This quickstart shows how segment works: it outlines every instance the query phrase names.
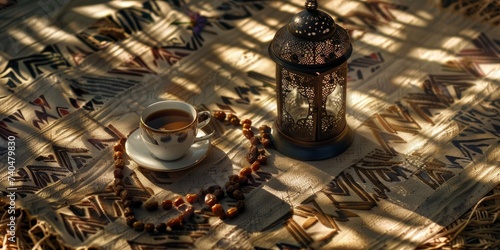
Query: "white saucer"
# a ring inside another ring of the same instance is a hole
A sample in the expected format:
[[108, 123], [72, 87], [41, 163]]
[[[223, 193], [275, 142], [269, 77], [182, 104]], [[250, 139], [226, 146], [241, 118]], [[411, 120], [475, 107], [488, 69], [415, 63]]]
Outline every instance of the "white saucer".
[[[142, 167], [151, 170], [165, 172], [171, 172], [183, 170], [194, 166], [205, 158], [211, 146], [211, 139], [204, 140], [194, 143], [185, 155], [181, 158], [177, 160], [169, 161], [160, 160], [151, 155], [151, 154], [142, 140], [139, 129], [137, 129], [130, 135], [126, 141], [125, 148], [129, 157]], [[203, 130], [198, 130], [198, 136], [202, 136], [206, 134]]]

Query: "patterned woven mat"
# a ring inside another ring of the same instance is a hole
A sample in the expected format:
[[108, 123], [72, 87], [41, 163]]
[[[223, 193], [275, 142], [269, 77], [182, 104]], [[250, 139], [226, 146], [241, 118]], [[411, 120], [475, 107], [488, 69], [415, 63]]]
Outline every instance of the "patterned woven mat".
[[469, 210], [457, 220], [443, 229], [430, 239], [416, 249], [497, 249], [500, 245], [500, 224], [497, 219], [500, 213], [500, 186], [497, 186], [478, 202], [473, 208]]
[[[277, 29], [303, 8], [303, 1], [165, 0], [118, 1], [18, 0], [0, 0], [0, 162], [0, 218], [1, 249], [388, 249], [498, 248], [498, 215], [500, 172], [500, 129], [500, 3], [492, 0], [389, 0], [385, 1], [365, 0], [319, 1], [320, 8], [332, 15], [337, 23], [350, 31], [354, 50], [349, 62], [347, 92], [347, 120], [355, 135], [354, 144], [342, 155], [325, 161], [303, 162], [288, 158], [273, 149], [265, 149], [269, 163], [249, 176], [250, 180], [243, 190], [247, 210], [234, 219], [222, 220], [196, 202], [194, 215], [186, 220], [182, 229], [149, 233], [127, 227], [126, 206], [116, 194], [113, 145], [136, 129], [140, 110], [152, 102], [165, 99], [181, 99], [203, 110], [222, 110], [253, 121], [255, 126], [272, 124], [276, 116], [274, 63], [267, 56], [267, 48]], [[192, 193], [215, 184], [223, 186], [229, 177], [248, 165], [244, 158], [248, 150], [248, 141], [241, 134], [241, 128], [213, 120], [207, 128], [215, 133], [210, 152], [200, 164], [188, 170], [172, 173], [149, 171], [126, 157], [122, 181], [124, 187], [137, 202], [161, 201]], [[179, 215], [176, 209], [149, 212], [140, 207], [133, 211], [138, 220], [156, 225]], [[222, 203], [225, 208], [235, 206], [237, 200], [226, 198]]]

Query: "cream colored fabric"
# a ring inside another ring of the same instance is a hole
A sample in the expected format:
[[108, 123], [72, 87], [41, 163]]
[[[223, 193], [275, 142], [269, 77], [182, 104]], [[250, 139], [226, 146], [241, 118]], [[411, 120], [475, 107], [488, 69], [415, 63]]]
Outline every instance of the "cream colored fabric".
[[[17, 116], [20, 122], [6, 123], [16, 133], [16, 179], [19, 187], [16, 205], [23, 208], [58, 237], [57, 241], [72, 247], [99, 247], [105, 249], [144, 249], [148, 246], [208, 249], [250, 249], [256, 247], [276, 249], [286, 245], [300, 248], [349, 249], [409, 249], [417, 247], [460, 216], [499, 183], [498, 120], [500, 91], [500, 49], [498, 25], [440, 7], [440, 1], [319, 1], [320, 8], [333, 16], [337, 23], [351, 30], [354, 51], [349, 61], [347, 100], [347, 120], [355, 135], [353, 144], [346, 152], [332, 159], [308, 162], [291, 159], [272, 149], [267, 150], [269, 164], [263, 167], [258, 185], [246, 192], [246, 211], [231, 221], [209, 217], [203, 227], [175, 237], [171, 235], [151, 235], [128, 228], [118, 201], [112, 192], [113, 170], [112, 146], [120, 136], [125, 137], [138, 126], [138, 114], [150, 103], [165, 99], [180, 99], [211, 112], [227, 106], [241, 118], [250, 118], [255, 126], [272, 124], [276, 118], [274, 78], [275, 65], [267, 54], [268, 46], [276, 31], [304, 6], [302, 1], [273, 2], [203, 1], [188, 1], [179, 8], [170, 1], [94, 1], [87, 3], [54, 1], [54, 11], [42, 11], [24, 0], [1, 11], [3, 37], [0, 70], [15, 59], [39, 53], [49, 44], [58, 44], [65, 52], [80, 41], [73, 35], [91, 26], [95, 20], [109, 15], [120, 21], [119, 11], [131, 7], [144, 11], [144, 3], [157, 4], [156, 13], [141, 30], [135, 31], [97, 51], [82, 47], [82, 61], [65, 58], [72, 65], [55, 69], [42, 66], [44, 73], [24, 80], [14, 88], [8, 86], [8, 75], [5, 70], [1, 76], [1, 119]], [[238, 128], [215, 121], [209, 126], [216, 134], [208, 157], [191, 169], [175, 173], [159, 174], [143, 169], [131, 160], [126, 163], [125, 180], [140, 199], [162, 201], [216, 184], [223, 186], [228, 176], [249, 165], [244, 158], [250, 144]], [[190, 22], [185, 12], [187, 8], [208, 17], [211, 25], [204, 28], [201, 41], [185, 26], [171, 24], [179, 21]], [[76, 100], [80, 107], [72, 106], [68, 99], [76, 98], [71, 79], [90, 87], [89, 76], [95, 76], [100, 87]], [[164, 222], [177, 215], [176, 211], [157, 211], [150, 214], [142, 208], [135, 213], [141, 221], [153, 223]], [[156, 58], [153, 49], [166, 46], [176, 64]], [[96, 103], [92, 112], [81, 107], [100, 94], [102, 103]], [[246, 10], [250, 16], [235, 21], [225, 20], [223, 14], [242, 15]], [[13, 20], [17, 10], [24, 10], [30, 18]], [[7, 176], [3, 175], [0, 182], [4, 191], [9, 186]], [[115, 86], [125, 86], [111, 96], [105, 94]], [[217, 22], [218, 18], [234, 26], [230, 30]], [[48, 105], [33, 105], [43, 96]], [[19, 29], [21, 22], [29, 22], [31, 28]], [[7, 164], [3, 160], [0, 171], [6, 174]], [[2, 147], [6, 148], [8, 140], [2, 140]], [[69, 112], [56, 111], [62, 106]], [[40, 116], [44, 109], [50, 116]]]

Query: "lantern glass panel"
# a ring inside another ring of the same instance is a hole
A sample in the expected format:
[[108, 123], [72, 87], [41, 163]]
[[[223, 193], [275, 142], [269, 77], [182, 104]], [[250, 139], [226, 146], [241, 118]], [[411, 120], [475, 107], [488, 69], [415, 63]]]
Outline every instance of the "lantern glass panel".
[[281, 87], [282, 105], [281, 111], [282, 119], [280, 129], [286, 134], [305, 141], [314, 141], [315, 139], [313, 133], [315, 114], [314, 106], [315, 94], [315, 90], [314, 77], [310, 76], [297, 74], [285, 69], [281, 69], [282, 89]]
[[320, 113], [321, 119], [321, 125], [319, 139], [320, 140], [328, 139], [337, 134], [345, 127], [345, 106], [346, 84], [347, 64], [345, 63], [332, 72], [327, 74], [323, 77], [322, 102], [322, 108]]

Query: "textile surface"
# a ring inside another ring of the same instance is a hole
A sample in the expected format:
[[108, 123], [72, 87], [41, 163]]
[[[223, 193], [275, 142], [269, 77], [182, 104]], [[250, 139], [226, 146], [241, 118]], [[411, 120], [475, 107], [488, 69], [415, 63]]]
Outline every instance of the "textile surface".
[[[424, 244], [451, 225], [499, 184], [500, 164], [500, 5], [497, 1], [451, 0], [414, 1], [408, 0], [319, 0], [319, 8], [332, 16], [337, 24], [349, 30], [354, 51], [348, 62], [346, 119], [354, 134], [354, 143], [338, 157], [320, 161], [301, 161], [290, 158], [271, 148], [266, 150], [267, 164], [251, 174], [251, 185], [244, 187], [246, 210], [236, 218], [223, 220], [199, 208], [183, 229], [151, 233], [135, 230], [127, 226], [124, 205], [113, 189], [114, 144], [122, 138], [127, 138], [138, 126], [140, 113], [148, 104], [165, 99], [184, 100], [201, 110], [224, 111], [252, 121], [254, 127], [271, 124], [276, 120], [275, 65], [268, 55], [268, 46], [277, 30], [304, 8], [304, 1], [202, 0], [79, 1], [65, 0], [32, 1], [26, 0], [0, 0], [0, 188], [3, 206], [0, 226], [3, 249], [187, 249], [413, 249]], [[245, 159], [250, 144], [239, 127], [212, 119], [206, 131], [215, 131], [207, 157], [193, 168], [173, 173], [149, 171], [126, 157], [123, 182], [134, 198], [143, 201], [172, 199], [217, 184], [223, 187], [229, 177], [249, 165]], [[141, 221], [154, 224], [165, 222], [179, 214], [175, 209], [150, 212], [137, 208], [134, 215]], [[237, 201], [226, 199], [224, 207], [231, 207]]]

